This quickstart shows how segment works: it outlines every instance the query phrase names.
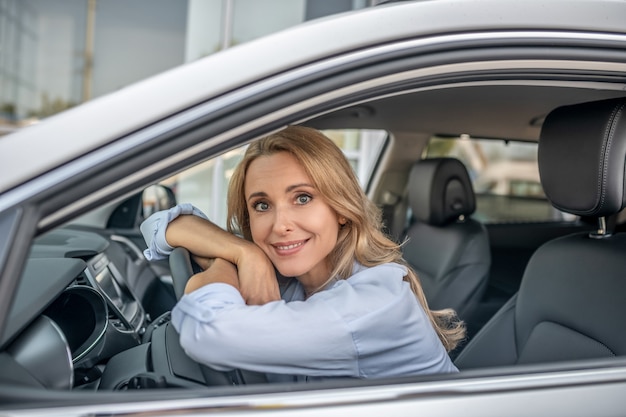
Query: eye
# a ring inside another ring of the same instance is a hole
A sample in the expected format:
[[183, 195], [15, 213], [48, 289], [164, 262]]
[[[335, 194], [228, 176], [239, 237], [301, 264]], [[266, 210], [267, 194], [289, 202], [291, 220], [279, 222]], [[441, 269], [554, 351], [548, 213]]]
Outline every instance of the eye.
[[268, 210], [269, 209], [269, 205], [267, 202], [261, 201], [253, 204], [253, 209], [256, 211], [263, 212]]
[[306, 204], [312, 200], [312, 198], [310, 195], [304, 194], [300, 194], [302, 195], [298, 195], [296, 199], [297, 204], [303, 205]]

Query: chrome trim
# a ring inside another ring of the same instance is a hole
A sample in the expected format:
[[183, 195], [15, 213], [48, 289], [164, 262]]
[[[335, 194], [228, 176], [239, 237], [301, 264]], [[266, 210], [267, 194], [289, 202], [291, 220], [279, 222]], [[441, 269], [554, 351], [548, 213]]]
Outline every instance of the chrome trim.
[[[510, 409], [515, 413], [521, 412], [525, 415], [545, 415], [558, 414], [555, 408], [546, 409], [547, 404], [557, 408], [562, 415], [564, 404], [580, 403], [588, 405], [591, 400], [598, 401], [600, 409], [607, 395], [612, 399], [613, 412], [619, 407], [618, 398], [624, 403], [623, 391], [626, 386], [626, 367], [617, 368], [564, 371], [552, 373], [524, 374], [513, 376], [490, 377], [489, 381], [468, 379], [417, 382], [392, 385], [322, 389], [262, 394], [233, 394], [229, 396], [207, 396], [199, 392], [197, 398], [138, 401], [131, 403], [105, 403], [56, 408], [58, 415], [120, 415], [128, 416], [165, 415], [202, 416], [215, 413], [222, 415], [277, 417], [286, 415], [293, 416], [323, 415], [328, 416], [365, 415], [414, 415], [419, 411], [428, 415], [459, 415], [458, 399], [466, 406], [474, 405], [461, 411], [465, 416], [500, 416], [507, 403], [511, 405], [511, 397], [518, 402], [533, 398], [535, 403], [527, 403], [525, 409]], [[538, 389], [546, 390], [543, 398], [549, 398], [550, 403], [541, 403], [536, 396], [525, 396], [525, 394]], [[25, 415], [43, 415], [51, 409], [25, 410]], [[579, 415], [585, 415], [589, 408], [581, 409]]]

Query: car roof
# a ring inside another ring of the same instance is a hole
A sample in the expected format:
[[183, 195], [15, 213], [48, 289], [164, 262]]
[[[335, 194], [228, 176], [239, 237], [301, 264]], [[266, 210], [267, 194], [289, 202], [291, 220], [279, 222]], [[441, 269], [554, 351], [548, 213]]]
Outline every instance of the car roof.
[[468, 1], [464, 0], [439, 0], [422, 2], [404, 2], [379, 6], [312, 21], [227, 50], [165, 72], [47, 119], [38, 124], [0, 138], [0, 155], [4, 155], [0, 170], [0, 193], [8, 190], [89, 152], [104, 146], [124, 136], [193, 106], [263, 79], [328, 58], [389, 42], [437, 34], [448, 34], [469, 31], [531, 29], [544, 30], [565, 29], [623, 33], [624, 2], [618, 1], [579, 0], [527, 0], [520, 2], [493, 0]]

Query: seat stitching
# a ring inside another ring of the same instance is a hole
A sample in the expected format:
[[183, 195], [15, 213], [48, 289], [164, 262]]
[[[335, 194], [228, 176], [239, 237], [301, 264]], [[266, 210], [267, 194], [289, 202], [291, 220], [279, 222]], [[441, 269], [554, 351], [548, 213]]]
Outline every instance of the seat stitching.
[[617, 122], [624, 106], [624, 104], [615, 107], [612, 112], [609, 118], [605, 129], [604, 138], [602, 146], [602, 172], [598, 175], [602, 175], [598, 185], [600, 197], [600, 203], [599, 208], [603, 207], [605, 203], [606, 197], [605, 193], [602, 191], [606, 189], [608, 162], [611, 146], [616, 128]]

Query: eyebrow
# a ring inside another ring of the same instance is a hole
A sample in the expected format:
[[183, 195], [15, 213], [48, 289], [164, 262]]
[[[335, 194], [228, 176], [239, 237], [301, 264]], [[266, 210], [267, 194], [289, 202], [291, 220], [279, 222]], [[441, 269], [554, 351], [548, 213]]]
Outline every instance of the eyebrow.
[[[285, 192], [290, 192], [297, 188], [304, 187], [315, 188], [314, 186], [308, 183], [301, 183], [297, 184], [291, 185], [286, 188]], [[255, 192], [250, 194], [247, 199], [247, 201], [249, 201], [254, 198], [261, 197], [267, 197], [267, 193], [266, 193], [262, 191], [258, 191], [260, 192]]]

